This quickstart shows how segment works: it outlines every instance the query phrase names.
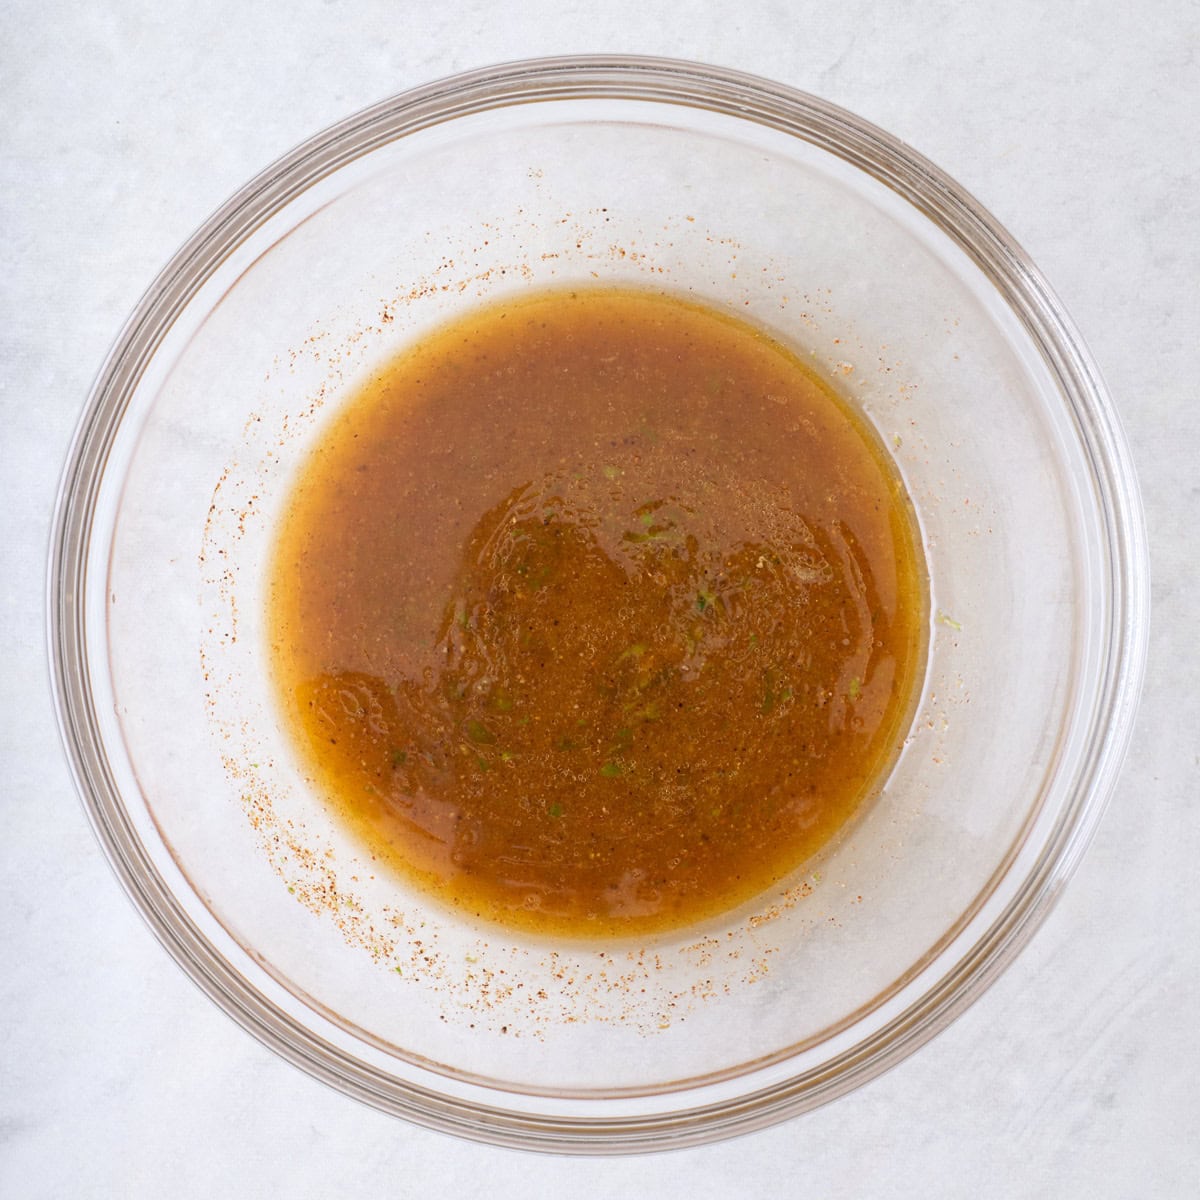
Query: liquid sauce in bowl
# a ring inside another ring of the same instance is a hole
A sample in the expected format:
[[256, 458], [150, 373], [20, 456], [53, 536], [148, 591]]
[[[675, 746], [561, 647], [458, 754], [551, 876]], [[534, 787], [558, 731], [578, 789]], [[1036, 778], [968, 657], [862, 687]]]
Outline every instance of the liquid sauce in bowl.
[[304, 469], [280, 530], [271, 572], [269, 624], [275, 673], [286, 721], [316, 786], [383, 865], [467, 916], [558, 936], [638, 935], [686, 925], [732, 908], [783, 880], [831, 840], [875, 789], [905, 734], [924, 654], [925, 572], [910, 506], [894, 468], [866, 424], [790, 351], [753, 326], [690, 302], [645, 292], [598, 288], [538, 295], [480, 310], [421, 341], [380, 373], [340, 414]]

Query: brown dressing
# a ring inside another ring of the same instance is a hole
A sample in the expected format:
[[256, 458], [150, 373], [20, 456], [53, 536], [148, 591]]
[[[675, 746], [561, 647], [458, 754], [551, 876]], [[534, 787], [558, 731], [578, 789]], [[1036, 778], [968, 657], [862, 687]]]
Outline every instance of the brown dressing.
[[269, 616], [274, 666], [286, 720], [318, 785], [379, 859], [466, 914], [559, 936], [639, 934], [681, 926], [732, 908], [787, 876], [829, 842], [871, 792], [903, 739], [924, 654], [925, 572], [906, 495], [876, 439], [829, 388], [764, 332], [702, 306], [649, 293], [599, 289], [541, 295], [485, 309], [423, 340], [383, 371], [341, 414], [305, 469], [278, 537]]

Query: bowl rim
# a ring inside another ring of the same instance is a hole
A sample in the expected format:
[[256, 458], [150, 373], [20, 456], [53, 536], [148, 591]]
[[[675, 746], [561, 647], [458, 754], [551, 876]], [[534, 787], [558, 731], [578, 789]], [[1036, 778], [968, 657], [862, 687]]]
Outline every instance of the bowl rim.
[[[890, 1068], [938, 1033], [980, 996], [1030, 939], [1082, 858], [1112, 793], [1131, 736], [1148, 650], [1149, 564], [1143, 513], [1131, 456], [1112, 401], [1079, 334], [1045, 279], [1009, 233], [965, 190], [904, 142], [826, 100], [749, 74], [681, 60], [620, 55], [526, 59], [458, 74], [397, 94], [348, 117], [305, 141], [259, 173], [209, 217], [158, 274], [124, 325], [96, 377], [71, 442], [56, 501], [47, 566], [47, 645], [59, 733], [83, 807], [113, 871], [154, 934], [199, 988], [260, 1041], [303, 1070], [356, 1098], [422, 1125], [485, 1142], [546, 1151], [595, 1154], [649, 1151], [701, 1143], [760, 1128], [834, 1099]], [[791, 134], [835, 156], [893, 191], [950, 237], [1000, 293], [1054, 375], [1091, 470], [1094, 498], [1104, 519], [1106, 578], [1103, 688], [1094, 703], [1085, 759], [1063, 811], [1017, 895], [952, 970], [884, 1027], [817, 1068], [756, 1091], [700, 1106], [620, 1118], [526, 1113], [456, 1097], [396, 1079], [360, 1060], [280, 1010], [221, 954], [184, 910], [138, 838], [104, 755], [86, 664], [87, 546], [103, 467], [136, 386], [171, 326], [201, 287], [240, 244], [307, 188], [375, 149], [415, 132], [481, 111], [535, 102], [591, 99], [649, 101], [710, 110]]]

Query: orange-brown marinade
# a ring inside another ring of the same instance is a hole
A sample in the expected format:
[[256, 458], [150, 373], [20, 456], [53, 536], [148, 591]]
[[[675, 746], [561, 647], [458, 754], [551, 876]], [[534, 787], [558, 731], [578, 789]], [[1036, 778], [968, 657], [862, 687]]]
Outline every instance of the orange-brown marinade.
[[558, 936], [638, 935], [682, 926], [734, 907], [784, 878], [826, 845], [874, 790], [904, 737], [923, 660], [926, 577], [911, 507], [894, 467], [861, 416], [769, 334], [714, 309], [652, 292], [598, 288], [536, 295], [483, 308], [421, 340], [387, 367], [341, 411], [301, 474], [271, 563], [270, 622], [273, 662], [286, 719], [316, 785], [380, 860], [465, 914]]

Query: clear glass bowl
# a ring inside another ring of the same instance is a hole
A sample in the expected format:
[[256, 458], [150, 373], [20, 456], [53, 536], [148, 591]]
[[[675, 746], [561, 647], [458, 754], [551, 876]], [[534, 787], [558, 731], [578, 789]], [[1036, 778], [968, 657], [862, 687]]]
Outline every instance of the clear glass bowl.
[[[589, 58], [539, 61], [474, 72], [388, 100], [312, 139], [244, 187], [174, 257], [135, 311], [97, 379], [63, 479], [48, 580], [53, 668], [63, 736], [86, 806], [118, 876], [168, 950], [214, 1000], [262, 1041], [316, 1076], [384, 1110], [473, 1138], [547, 1150], [597, 1153], [680, 1146], [755, 1128], [826, 1102], [896, 1063], [960, 1013], [1024, 944], [1077, 863], [1112, 788], [1132, 723], [1146, 645], [1148, 571], [1136, 484], [1114, 411], [1087, 353], [1045, 282], [1004, 230], [950, 179], [895, 139], [819, 99], [739, 74], [660, 59]], [[801, 350], [861, 407], [893, 452], [917, 509], [932, 579], [928, 673], [907, 744], [881, 792], [843, 841], [772, 894], [719, 922], [641, 944], [563, 945], [466, 926], [380, 873], [313, 796], [277, 718], [267, 679], [263, 572], [277, 517], [300, 464], [343, 397], [398, 347], [466, 307], [532, 288], [596, 281], [666, 288], [748, 316]]]

